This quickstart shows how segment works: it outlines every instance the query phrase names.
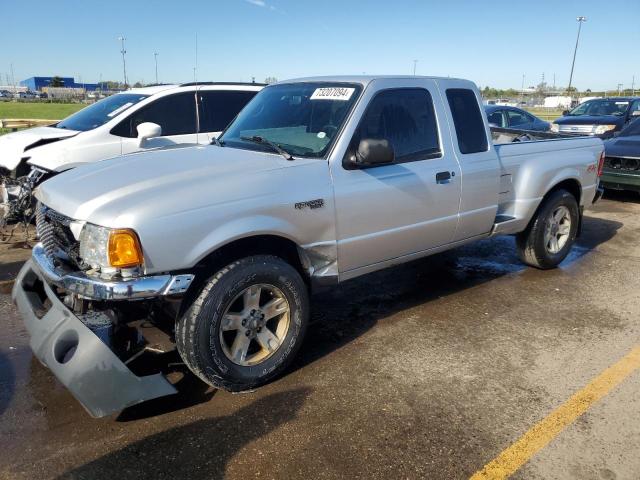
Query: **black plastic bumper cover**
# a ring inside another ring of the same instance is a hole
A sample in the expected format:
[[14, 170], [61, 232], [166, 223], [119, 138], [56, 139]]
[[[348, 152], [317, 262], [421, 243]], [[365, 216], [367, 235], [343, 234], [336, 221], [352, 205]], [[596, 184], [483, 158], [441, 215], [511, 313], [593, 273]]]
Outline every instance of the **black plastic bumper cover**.
[[[135, 375], [111, 350], [64, 305], [50, 289], [36, 265], [30, 259], [20, 271], [13, 288], [12, 297], [23, 319], [30, 336], [30, 345], [36, 357], [51, 370], [57, 378], [73, 395], [93, 417], [103, 417], [119, 411], [129, 406], [155, 398], [176, 393], [175, 388], [160, 374], [141, 377]], [[35, 313], [42, 313], [42, 301], [32, 288], [40, 280], [44, 286], [44, 291], [52, 306], [41, 317]]]

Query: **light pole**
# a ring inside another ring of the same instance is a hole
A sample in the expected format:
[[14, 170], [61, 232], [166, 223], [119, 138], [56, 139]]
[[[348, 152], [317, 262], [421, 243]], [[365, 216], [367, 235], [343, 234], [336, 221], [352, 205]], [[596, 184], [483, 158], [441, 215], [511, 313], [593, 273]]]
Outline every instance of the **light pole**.
[[587, 21], [587, 18], [584, 16], [579, 16], [575, 19], [578, 21], [579, 25], [576, 42], [574, 52], [571, 69], [568, 90], [570, 97], [571, 95], [572, 79], [573, 75], [575, 62], [577, 51], [580, 35], [582, 23]]
[[524, 88], [525, 78], [525, 74], [523, 74], [522, 77], [521, 94], [521, 104], [524, 100]]
[[125, 42], [126, 38], [123, 36], [119, 36], [118, 38], [121, 42], [121, 51], [123, 63], [123, 69], [124, 83], [125, 89], [128, 84], [127, 76], [126, 71], [126, 66], [125, 53], [126, 55]]
[[624, 84], [620, 83], [617, 85], [618, 89], [618, 96], [621, 96], [621, 93], [623, 85]]
[[416, 59], [417, 60], [413, 60], [413, 74], [415, 77], [416, 73], [416, 68], [418, 60]]
[[158, 77], [158, 65], [157, 61], [158, 53], [156, 52], [154, 52], [155, 66], [155, 76], [156, 84], [159, 84]]

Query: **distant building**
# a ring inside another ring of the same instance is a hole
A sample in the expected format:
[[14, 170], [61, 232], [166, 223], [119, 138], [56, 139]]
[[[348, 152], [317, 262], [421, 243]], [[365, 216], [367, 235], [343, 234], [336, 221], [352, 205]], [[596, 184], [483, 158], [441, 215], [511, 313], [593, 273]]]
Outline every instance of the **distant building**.
[[[50, 85], [54, 77], [30, 77], [30, 78], [20, 81], [20, 85], [32, 91], [42, 91], [43, 88], [52, 86]], [[84, 89], [86, 91], [94, 91], [99, 89], [100, 85], [92, 83], [76, 83], [74, 77], [60, 77], [64, 88]]]

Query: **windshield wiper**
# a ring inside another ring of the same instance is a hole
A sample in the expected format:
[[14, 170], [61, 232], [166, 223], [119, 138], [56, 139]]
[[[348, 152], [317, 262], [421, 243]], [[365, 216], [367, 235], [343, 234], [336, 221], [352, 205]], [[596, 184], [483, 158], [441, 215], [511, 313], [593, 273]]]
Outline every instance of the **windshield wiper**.
[[266, 145], [270, 147], [281, 155], [287, 160], [291, 161], [295, 159], [293, 156], [279, 145], [260, 136], [255, 135], [253, 136], [243, 136], [239, 138], [244, 141], [248, 141], [262, 145]]

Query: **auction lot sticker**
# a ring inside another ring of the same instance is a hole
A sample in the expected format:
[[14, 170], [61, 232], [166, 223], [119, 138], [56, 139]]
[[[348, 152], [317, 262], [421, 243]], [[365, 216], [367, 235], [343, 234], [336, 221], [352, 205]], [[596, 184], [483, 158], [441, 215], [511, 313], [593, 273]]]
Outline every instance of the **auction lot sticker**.
[[310, 100], [329, 100], [348, 101], [351, 97], [355, 90], [355, 88], [331, 87], [325, 87], [323, 88], [317, 88], [313, 93], [310, 98]]

